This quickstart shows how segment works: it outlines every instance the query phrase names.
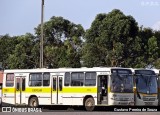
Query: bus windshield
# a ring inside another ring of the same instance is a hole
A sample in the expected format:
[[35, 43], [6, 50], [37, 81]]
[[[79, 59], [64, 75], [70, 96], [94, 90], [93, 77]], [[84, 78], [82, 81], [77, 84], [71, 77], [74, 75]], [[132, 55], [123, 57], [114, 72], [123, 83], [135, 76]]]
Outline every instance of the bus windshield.
[[119, 93], [123, 92], [124, 93], [132, 93], [133, 91], [133, 76], [128, 74], [115, 74], [117, 75], [112, 75], [111, 78], [111, 92], [117, 93], [115, 92]]
[[157, 93], [157, 79], [156, 75], [136, 75], [136, 83], [137, 91], [140, 93], [148, 93], [152, 94], [153, 93]]

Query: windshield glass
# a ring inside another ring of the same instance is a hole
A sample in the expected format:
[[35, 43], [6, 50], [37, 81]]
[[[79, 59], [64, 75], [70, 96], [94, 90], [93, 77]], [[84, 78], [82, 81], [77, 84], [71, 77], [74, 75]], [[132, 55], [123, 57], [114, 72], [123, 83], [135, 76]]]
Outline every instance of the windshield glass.
[[136, 75], [136, 83], [137, 91], [143, 93], [157, 93], [157, 80], [156, 75]]
[[129, 93], [133, 92], [133, 79], [132, 75], [124, 74], [118, 74], [114, 75], [114, 73], [111, 77], [111, 92], [124, 92]]

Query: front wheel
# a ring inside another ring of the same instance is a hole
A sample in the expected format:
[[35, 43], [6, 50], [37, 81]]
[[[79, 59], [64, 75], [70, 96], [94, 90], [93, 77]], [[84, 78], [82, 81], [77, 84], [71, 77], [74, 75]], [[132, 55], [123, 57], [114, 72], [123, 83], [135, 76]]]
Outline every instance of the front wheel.
[[38, 105], [38, 101], [37, 97], [32, 97], [29, 101], [29, 106], [32, 107], [38, 107], [39, 103]]
[[93, 111], [95, 107], [95, 102], [93, 98], [87, 98], [85, 102], [85, 107], [87, 111]]

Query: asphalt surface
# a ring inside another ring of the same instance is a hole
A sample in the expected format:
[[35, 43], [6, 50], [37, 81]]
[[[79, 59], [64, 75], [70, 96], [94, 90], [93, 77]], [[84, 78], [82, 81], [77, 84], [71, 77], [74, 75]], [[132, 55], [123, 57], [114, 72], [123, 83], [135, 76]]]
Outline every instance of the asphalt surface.
[[[48, 115], [91, 115], [89, 114], [96, 115], [160, 115], [160, 110], [159, 112], [135, 112], [136, 111], [137, 111], [137, 109], [135, 110], [134, 108], [134, 112], [126, 112], [122, 112], [127, 109], [123, 108], [124, 109], [118, 108], [115, 107], [116, 112], [110, 112], [110, 108], [106, 107], [96, 107], [94, 111], [93, 112], [89, 112], [87, 111], [82, 107], [76, 107], [60, 106], [52, 106], [54, 107], [48, 106], [50, 107], [46, 106], [44, 107], [40, 107], [37, 109], [38, 113], [36, 112], [26, 112], [22, 114], [27, 115], [45, 115], [43, 114]], [[16, 108], [13, 113], [13, 111], [11, 112], [0, 112], [0, 115], [9, 115], [7, 114], [16, 115], [20, 115], [23, 113], [21, 112], [15, 112]], [[2, 108], [0, 108], [0, 111], [2, 111]]]
[[[144, 113], [146, 112], [141, 113], [143, 112], [45, 112], [45, 115], [160, 115], [160, 113], [156, 112], [157, 113], [150, 112]], [[0, 115], [21, 115], [22, 113], [0, 113]], [[25, 115], [44, 115], [43, 111], [42, 113], [24, 113], [22, 114]]]

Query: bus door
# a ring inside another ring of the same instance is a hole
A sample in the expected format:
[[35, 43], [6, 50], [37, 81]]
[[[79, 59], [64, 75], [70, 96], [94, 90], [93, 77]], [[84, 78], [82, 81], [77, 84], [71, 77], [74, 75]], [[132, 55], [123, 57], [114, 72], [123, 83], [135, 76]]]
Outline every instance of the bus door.
[[107, 105], [108, 103], [108, 76], [106, 75], [99, 75], [98, 78], [98, 85], [97, 83], [98, 88], [98, 92], [96, 93], [98, 93], [97, 95], [98, 99], [97, 97], [98, 101], [97, 99], [98, 104], [100, 104]]
[[16, 96], [15, 101], [16, 103], [14, 104], [25, 104], [25, 84], [26, 80], [25, 82], [26, 78], [23, 76], [16, 76], [16, 85], [15, 98]]
[[63, 92], [62, 94], [63, 86], [63, 82], [62, 84], [63, 79], [62, 76], [53, 76], [52, 79], [52, 104], [63, 104]]

